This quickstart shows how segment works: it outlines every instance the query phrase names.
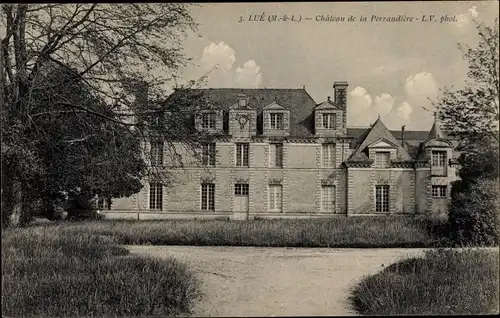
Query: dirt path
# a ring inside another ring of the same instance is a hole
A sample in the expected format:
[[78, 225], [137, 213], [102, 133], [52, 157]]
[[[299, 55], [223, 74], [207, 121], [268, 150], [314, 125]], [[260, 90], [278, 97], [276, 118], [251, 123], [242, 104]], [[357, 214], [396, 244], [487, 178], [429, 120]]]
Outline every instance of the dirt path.
[[423, 249], [341, 249], [319, 248], [267, 248], [245, 247], [203, 247], [181, 246], [125, 246], [133, 253], [158, 257], [167, 257], [172, 256], [189, 264], [197, 273], [202, 282], [203, 299], [199, 303], [193, 315], [198, 316], [254, 316], [355, 315], [347, 299], [350, 289], [366, 275], [374, 273], [402, 258], [423, 254]]

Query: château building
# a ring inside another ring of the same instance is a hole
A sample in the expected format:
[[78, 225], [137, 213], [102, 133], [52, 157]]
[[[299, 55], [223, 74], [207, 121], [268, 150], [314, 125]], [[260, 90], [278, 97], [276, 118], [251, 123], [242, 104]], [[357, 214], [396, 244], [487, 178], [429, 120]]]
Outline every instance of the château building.
[[[347, 82], [335, 82], [333, 86], [333, 98], [317, 104], [304, 89], [200, 89], [206, 99], [207, 107], [192, 116], [193, 127], [214, 136], [211, 141], [202, 145], [201, 157], [193, 156], [179, 147], [179, 153], [185, 165], [168, 169], [170, 183], [157, 178], [145, 179], [143, 189], [131, 197], [114, 199], [108, 209], [103, 211], [107, 218], [155, 219], [160, 218], [228, 218], [233, 219], [323, 217], [338, 215], [365, 215], [420, 214], [434, 216], [445, 214], [450, 197], [450, 183], [457, 179], [457, 153], [454, 149], [456, 141], [444, 134], [437, 120], [425, 131], [389, 130], [379, 118], [367, 128], [349, 128], [347, 120]], [[160, 141], [149, 144], [149, 164], [161, 168], [169, 158], [164, 153], [166, 145]]]

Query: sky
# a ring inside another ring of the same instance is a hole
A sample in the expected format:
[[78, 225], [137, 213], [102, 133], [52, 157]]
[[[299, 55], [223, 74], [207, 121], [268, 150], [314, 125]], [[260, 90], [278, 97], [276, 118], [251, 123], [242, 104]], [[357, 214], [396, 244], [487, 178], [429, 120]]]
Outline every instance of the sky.
[[[448, 86], [461, 87], [466, 79], [467, 64], [456, 44], [462, 43], [474, 46], [478, 39], [474, 21], [484, 22], [491, 26], [498, 15], [498, 1], [447, 1], [443, 2], [412, 2], [258, 3], [223, 3], [201, 4], [191, 10], [193, 17], [199, 25], [198, 34], [189, 34], [184, 41], [185, 54], [193, 59], [192, 64], [181, 70], [181, 74], [178, 84], [196, 79], [210, 71], [205, 87], [262, 88], [304, 88], [318, 104], [325, 101], [329, 95], [333, 97], [333, 82], [338, 81], [348, 81], [348, 113], [347, 122], [349, 127], [366, 127], [379, 117], [389, 129], [400, 129], [404, 124], [407, 130], [429, 130], [433, 123], [432, 102], [439, 95], [439, 89]], [[395, 17], [399, 16], [414, 17], [412, 22], [382, 22], [382, 17]], [[288, 16], [288, 21], [269, 22], [269, 16]], [[316, 21], [330, 17], [345, 17], [345, 21]], [[264, 21], [248, 21], [250, 16], [260, 18], [264, 12]], [[351, 14], [357, 21], [346, 21]], [[449, 17], [451, 21], [440, 21], [443, 16]], [[290, 22], [291, 15], [300, 22]], [[428, 22], [430, 14], [434, 16], [432, 22]], [[368, 18], [365, 22], [360, 21], [361, 16]]]

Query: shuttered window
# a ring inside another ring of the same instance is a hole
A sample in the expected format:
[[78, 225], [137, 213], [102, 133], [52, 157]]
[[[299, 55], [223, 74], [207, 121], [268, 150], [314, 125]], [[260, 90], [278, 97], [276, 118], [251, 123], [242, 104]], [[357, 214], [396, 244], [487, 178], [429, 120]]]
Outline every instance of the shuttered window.
[[280, 185], [269, 185], [269, 211], [278, 212], [282, 212], [282, 186]]
[[248, 167], [249, 165], [249, 144], [247, 143], [237, 143], [236, 146], [236, 166], [243, 167]]
[[279, 168], [283, 167], [283, 144], [279, 143], [272, 143], [274, 144], [270, 144], [270, 157], [269, 155], [270, 163], [270, 167], [279, 167]]
[[328, 144], [322, 144], [322, 167], [327, 168], [331, 168], [335, 166], [335, 144], [331, 143], [326, 143]]

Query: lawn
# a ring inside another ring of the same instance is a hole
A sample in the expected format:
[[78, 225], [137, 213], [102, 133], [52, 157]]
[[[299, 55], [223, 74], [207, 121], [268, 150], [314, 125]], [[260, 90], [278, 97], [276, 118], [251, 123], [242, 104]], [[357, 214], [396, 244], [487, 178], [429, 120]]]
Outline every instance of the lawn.
[[[232, 221], [226, 220], [105, 221], [57, 222], [30, 226], [24, 229], [8, 229], [2, 231], [2, 314], [8, 316], [158, 316], [188, 315], [199, 295], [199, 283], [187, 267], [174, 259], [160, 260], [132, 256], [118, 245], [125, 244], [234, 246], [319, 247], [432, 247], [445, 245], [437, 225], [424, 219], [389, 216], [385, 217], [362, 217], [322, 219]], [[440, 251], [428, 253], [424, 259], [414, 259], [390, 266], [380, 273], [363, 281], [354, 292], [353, 301], [360, 312], [379, 315], [387, 314], [492, 313], [498, 305], [498, 264], [498, 253], [494, 259], [485, 254], [464, 254]]]
[[352, 299], [355, 308], [362, 314], [375, 315], [464, 315], [499, 314], [499, 258], [498, 249], [491, 251], [470, 249], [466, 250], [454, 250], [438, 249], [428, 251], [423, 258], [413, 258], [391, 265], [379, 273], [366, 278], [353, 290]]
[[385, 217], [346, 217], [326, 219], [263, 220], [241, 221], [217, 220], [178, 220], [144, 221], [109, 220], [95, 222], [67, 223], [63, 225], [50, 225], [58, 227], [59, 231], [84, 234], [93, 233], [113, 238], [118, 244], [177, 245], [212, 246], [250, 246], [295, 247], [347, 247], [351, 248], [418, 247], [442, 246], [443, 242], [439, 234], [432, 231], [432, 224], [426, 220], [408, 217], [387, 216]]
[[129, 256], [128, 251], [116, 245], [116, 240], [109, 236], [101, 236], [91, 231], [73, 231], [69, 225], [41, 225], [24, 229], [2, 230], [2, 315], [7, 316], [158, 316], [188, 315], [198, 295], [198, 281], [185, 265], [173, 259], [159, 260]]

